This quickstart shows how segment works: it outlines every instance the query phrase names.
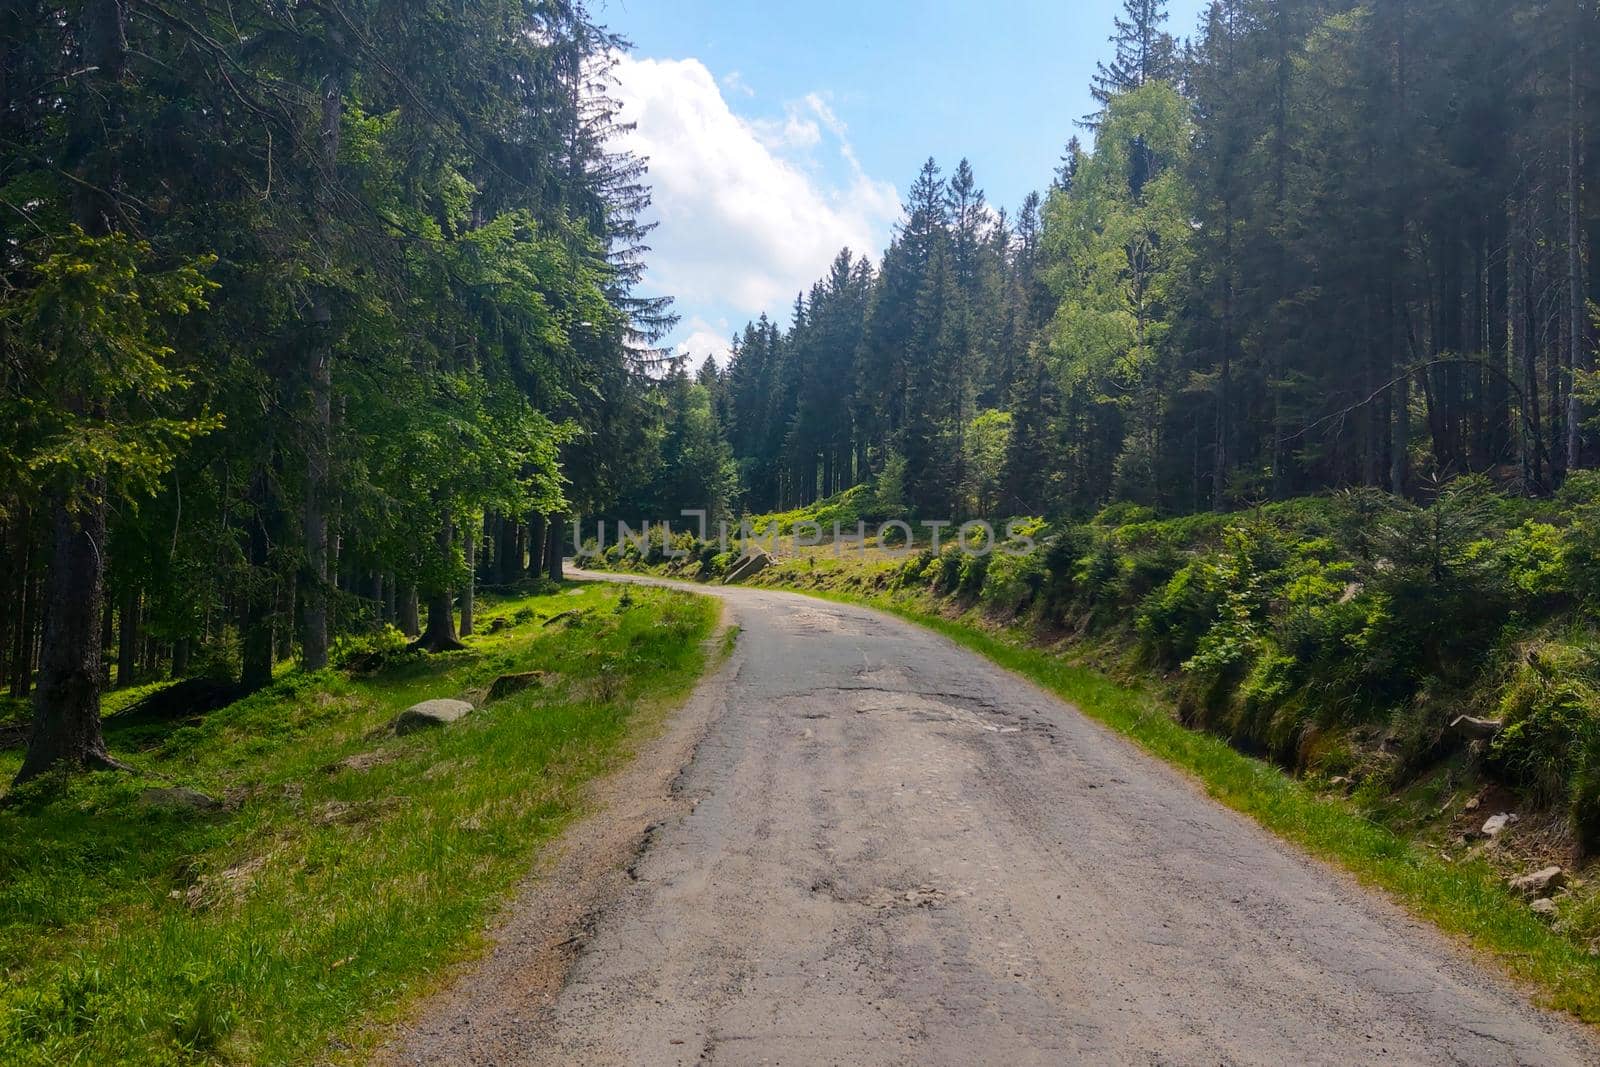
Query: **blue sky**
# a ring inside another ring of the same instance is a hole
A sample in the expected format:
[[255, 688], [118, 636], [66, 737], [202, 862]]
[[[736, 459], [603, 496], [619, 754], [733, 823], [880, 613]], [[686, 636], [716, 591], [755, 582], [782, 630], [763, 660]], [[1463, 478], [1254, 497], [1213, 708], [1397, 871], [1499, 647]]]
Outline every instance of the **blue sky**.
[[[1092, 107], [1087, 87], [1097, 61], [1109, 55], [1108, 37], [1121, 0], [1000, 0], [986, 4], [892, 0], [777, 2], [754, 0], [602, 0], [597, 15], [636, 45], [617, 70], [625, 116], [639, 124], [628, 145], [650, 157], [658, 221], [648, 285], [676, 296], [683, 321], [671, 340], [699, 362], [707, 354], [723, 355], [727, 335], [764, 310], [786, 321], [794, 295], [821, 275], [843, 244], [877, 259], [898, 215], [899, 197], [929, 154], [947, 171], [966, 155], [993, 205], [1014, 207], [1029, 190], [1044, 188], [1076, 121]], [[1169, 30], [1180, 37], [1192, 34], [1205, 0], [1169, 0]]]

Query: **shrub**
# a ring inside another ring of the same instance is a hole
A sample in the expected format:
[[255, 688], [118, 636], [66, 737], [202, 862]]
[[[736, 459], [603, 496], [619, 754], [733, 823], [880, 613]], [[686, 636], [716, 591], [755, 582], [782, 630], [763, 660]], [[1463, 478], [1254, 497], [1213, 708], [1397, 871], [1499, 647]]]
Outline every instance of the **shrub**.
[[1533, 791], [1539, 799], [1548, 802], [1571, 796], [1587, 758], [1600, 744], [1600, 689], [1596, 688], [1596, 661], [1588, 651], [1574, 646], [1550, 644], [1528, 652], [1502, 696], [1501, 711], [1507, 725], [1491, 746], [1491, 758], [1497, 770], [1509, 780]]
[[1021, 614], [1031, 606], [1044, 584], [1046, 576], [1043, 551], [1037, 549], [1025, 555], [1015, 555], [1002, 552], [990, 559], [981, 594], [982, 602], [993, 612], [1011, 615]]
[[1579, 757], [1580, 767], [1575, 777], [1571, 794], [1570, 809], [1572, 824], [1581, 849], [1586, 856], [1600, 855], [1600, 742], [1592, 735]]
[[948, 544], [940, 552], [933, 566], [928, 569], [927, 576], [934, 593], [940, 596], [947, 596], [957, 591], [961, 585], [967, 557], [956, 544]]
[[386, 624], [379, 629], [367, 634], [342, 637], [337, 645], [332, 658], [334, 666], [340, 669], [358, 668], [365, 672], [373, 670], [397, 656], [407, 652], [410, 643], [402, 632], [392, 625]]
[[1547, 523], [1529, 521], [1502, 533], [1474, 542], [1466, 548], [1466, 560], [1492, 572], [1495, 580], [1503, 586], [1506, 596], [1522, 610], [1536, 609], [1567, 591], [1570, 572], [1567, 560], [1569, 546], [1561, 530]]
[[1058, 531], [1046, 541], [1043, 560], [1044, 580], [1040, 598], [1046, 617], [1059, 621], [1070, 608], [1078, 594], [1078, 576], [1083, 559], [1094, 547], [1095, 539], [1093, 532], [1082, 526], [1069, 526]]
[[238, 632], [231, 626], [225, 628], [210, 640], [201, 645], [191, 663], [190, 676], [221, 681], [232, 681], [238, 677], [242, 666], [242, 645]]
[[1151, 662], [1169, 670], [1194, 656], [1200, 640], [1217, 619], [1223, 599], [1211, 579], [1212, 567], [1200, 561], [1194, 561], [1181, 569], [1160, 589], [1146, 597], [1138, 613], [1135, 624], [1142, 641], [1143, 650]]
[[959, 576], [957, 581], [956, 592], [964, 598], [978, 598], [985, 583], [992, 556], [961, 553], [959, 557]]
[[1125, 501], [1108, 505], [1091, 520], [1091, 525], [1098, 527], [1119, 527], [1156, 521], [1157, 516], [1152, 508]]
[[1116, 600], [1119, 589], [1123, 566], [1123, 561], [1119, 550], [1110, 538], [1101, 538], [1095, 545], [1091, 552], [1080, 561], [1076, 576], [1076, 584], [1081, 602], [1091, 609]]
[[1249, 522], [1229, 528], [1222, 552], [1199, 563], [1206, 570], [1205, 581], [1220, 597], [1216, 623], [1199, 639], [1194, 654], [1183, 665], [1183, 670], [1220, 679], [1234, 674], [1253, 658], [1263, 638], [1271, 587], [1271, 574], [1281, 563], [1283, 548], [1266, 524]]
[[1386, 597], [1392, 630], [1386, 637], [1414, 650], [1414, 676], [1436, 675], [1464, 683], [1493, 645], [1509, 615], [1511, 605], [1503, 570], [1495, 559], [1476, 545], [1491, 529], [1498, 513], [1497, 498], [1482, 478], [1462, 478], [1440, 489], [1430, 508], [1393, 507], [1374, 538], [1383, 555], [1374, 568], [1370, 584]]

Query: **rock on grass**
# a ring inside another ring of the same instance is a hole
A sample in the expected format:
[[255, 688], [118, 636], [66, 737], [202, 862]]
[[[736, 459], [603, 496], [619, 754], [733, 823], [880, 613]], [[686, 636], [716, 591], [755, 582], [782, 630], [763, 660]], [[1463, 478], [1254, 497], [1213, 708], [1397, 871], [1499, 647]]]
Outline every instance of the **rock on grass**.
[[545, 673], [540, 670], [502, 675], [496, 678], [489, 688], [486, 699], [490, 702], [499, 700], [530, 688], [542, 687], [545, 682]]
[[450, 699], [434, 699], [417, 703], [404, 711], [395, 719], [394, 727], [396, 734], [405, 734], [418, 730], [445, 726], [458, 721], [473, 711], [473, 706], [465, 701]]

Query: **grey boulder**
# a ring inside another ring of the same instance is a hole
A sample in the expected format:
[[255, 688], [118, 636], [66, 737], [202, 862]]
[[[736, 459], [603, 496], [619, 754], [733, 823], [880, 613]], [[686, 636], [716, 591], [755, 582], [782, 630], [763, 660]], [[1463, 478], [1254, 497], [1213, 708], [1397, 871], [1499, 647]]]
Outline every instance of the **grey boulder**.
[[473, 706], [466, 701], [451, 699], [433, 699], [418, 703], [408, 708], [397, 717], [394, 726], [396, 734], [405, 734], [418, 730], [445, 726], [458, 721], [473, 711]]

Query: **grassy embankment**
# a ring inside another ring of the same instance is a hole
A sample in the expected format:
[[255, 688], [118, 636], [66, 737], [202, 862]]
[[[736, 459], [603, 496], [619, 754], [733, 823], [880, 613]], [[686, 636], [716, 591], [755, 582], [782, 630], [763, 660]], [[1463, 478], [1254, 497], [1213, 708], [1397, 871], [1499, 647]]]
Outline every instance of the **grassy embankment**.
[[[1583, 809], [1564, 794], [1572, 768], [1558, 764], [1544, 793], [1526, 773], [1541, 749], [1570, 750], [1600, 710], [1589, 698], [1590, 659], [1568, 678], [1539, 664], [1568, 663], [1595, 644], [1578, 599], [1547, 588], [1572, 582], [1559, 546], [1586, 535], [1575, 520], [1557, 527], [1510, 501], [1498, 518], [1478, 516], [1451, 534], [1444, 526], [1462, 516], [1398, 513], [1394, 519], [1438, 530], [1434, 544], [1421, 543], [1424, 581], [1410, 585], [1409, 559], [1350, 560], [1334, 504], [1302, 501], [1251, 516], [1202, 516], [1163, 523], [1138, 513], [1091, 528], [1040, 528], [1041, 550], [1028, 560], [975, 563], [952, 554], [890, 553], [876, 546], [782, 548], [774, 565], [751, 582], [880, 608], [928, 627], [1044, 686], [1153, 754], [1193, 774], [1211, 796], [1325, 860], [1330, 860], [1488, 955], [1555, 1007], [1600, 1023], [1600, 897], [1593, 877], [1558, 896], [1554, 919], [1538, 916], [1506, 886], [1506, 877], [1552, 861], [1580, 867], [1573, 825]], [[1421, 619], [1440, 606], [1407, 600], [1438, 595], [1448, 604], [1469, 600], [1476, 615], [1459, 619], [1448, 639], [1466, 643], [1475, 629], [1486, 635], [1483, 648], [1443, 646], [1409, 632], [1409, 612]], [[673, 564], [625, 549], [609, 564], [689, 577], [714, 577], [729, 561], [708, 546], [689, 546], [692, 558]], [[1460, 710], [1499, 716], [1521, 726], [1487, 747], [1451, 745], [1443, 724]], [[1487, 815], [1500, 810], [1520, 812], [1522, 821], [1487, 843], [1472, 833]], [[756, 530], [789, 529], [814, 517], [802, 511], [757, 520]], [[1397, 648], [1437, 664], [1432, 674], [1383, 653]], [[1480, 666], [1467, 672], [1453, 658], [1471, 654]], [[1415, 540], [1416, 531], [1399, 524], [1393, 535]], [[1551, 716], [1570, 734], [1551, 736]]]
[[[401, 655], [369, 676], [288, 674], [271, 688], [194, 722], [129, 726], [107, 718], [108, 743], [138, 774], [100, 774], [17, 797], [0, 810], [0, 1063], [326, 1062], [359, 1059], [395, 1017], [483, 945], [485, 924], [539, 851], [582, 808], [585, 783], [617, 766], [700, 676], [716, 611], [713, 601], [666, 591], [585, 586], [486, 605], [479, 618], [505, 628], [468, 639], [469, 650], [439, 656]], [[387, 727], [400, 710], [421, 699], [468, 695], [480, 708], [455, 726], [396, 736]], [[157, 811], [140, 798], [147, 788], [175, 783], [226, 800], [215, 812]], [[502, 672], [546, 671], [544, 684], [483, 706], [483, 688]], [[0, 780], [10, 780], [21, 754], [0, 752]]]

